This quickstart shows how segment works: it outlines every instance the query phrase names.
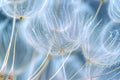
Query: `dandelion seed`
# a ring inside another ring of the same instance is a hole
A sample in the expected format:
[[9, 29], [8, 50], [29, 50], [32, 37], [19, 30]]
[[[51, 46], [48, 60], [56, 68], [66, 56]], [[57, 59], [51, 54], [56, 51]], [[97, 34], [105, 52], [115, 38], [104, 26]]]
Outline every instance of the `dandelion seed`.
[[[108, 63], [114, 63], [115, 60], [116, 64], [118, 60], [116, 59], [118, 59], [120, 50], [119, 51], [120, 45], [120, 39], [119, 41], [120, 35], [119, 27], [120, 25], [118, 24], [116, 24], [112, 22], [110, 22], [103, 31], [102, 34], [103, 35], [105, 36], [102, 36], [101, 40], [102, 39], [103, 46], [102, 44], [104, 50], [106, 51], [106, 55], [102, 56], [103, 58], [107, 57], [105, 58], [110, 58], [111, 56], [111, 61]], [[107, 41], [106, 42], [106, 43], [103, 42]], [[115, 57], [112, 57], [113, 56]]]
[[[78, 28], [80, 28], [76, 25], [79, 24], [76, 19], [76, 14], [71, 14], [67, 12], [69, 11], [65, 11], [64, 6], [63, 4], [63, 8], [59, 9], [64, 13], [66, 17], [64, 19], [63, 14], [55, 14], [56, 12], [57, 11], [53, 12], [50, 11], [50, 14], [49, 12], [44, 15], [42, 15], [42, 17], [38, 15], [39, 16], [34, 17], [32, 21], [32, 19], [28, 22], [24, 22], [26, 23], [25, 27], [23, 27], [27, 34], [29, 40], [30, 37], [30, 41], [28, 40], [29, 43], [33, 46], [39, 50], [43, 49], [42, 50], [44, 51], [46, 49], [48, 51], [49, 46], [52, 46], [51, 55], [59, 55], [61, 53], [68, 53], [72, 48], [74, 51], [74, 48], [78, 48], [79, 44], [78, 45], [79, 41], [79, 38], [80, 32]], [[78, 32], [78, 35], [76, 35], [76, 32]], [[72, 31], [74, 33], [71, 33], [71, 29]], [[43, 53], [48, 53], [46, 52], [45, 52]], [[68, 10], [67, 8], [66, 10]], [[31, 42], [32, 40], [32, 44]], [[23, 35], [24, 37], [24, 34]]]
[[[1, 72], [5, 72], [7, 66], [7, 62], [9, 57], [11, 46], [13, 37], [14, 31], [15, 26], [16, 18], [22, 19], [23, 16], [28, 16], [36, 13], [37, 10], [39, 13], [39, 9], [40, 10], [44, 7], [45, 7], [47, 0], [43, 1], [39, 1], [41, 2], [41, 6], [40, 4], [39, 6], [35, 4], [38, 3], [39, 0], [36, 0], [36, 3], [35, 0], [33, 4], [32, 1], [31, 2], [31, 3], [27, 0], [21, 1], [12, 1], [8, 0], [10, 1], [6, 0], [6, 2], [10, 3], [12, 3], [2, 7], [3, 10], [8, 16], [13, 17], [13, 24], [11, 37], [8, 47], [6, 54], [5, 59], [3, 63], [3, 65], [1, 69]], [[32, 3], [32, 6], [30, 6], [31, 4]], [[36, 7], [35, 9], [33, 8]], [[28, 12], [29, 10], [29, 14]]]
[[[63, 13], [60, 13], [56, 12], [56, 10], [53, 10], [44, 14], [43, 17], [38, 16], [34, 18], [34, 19], [27, 23], [27, 25], [23, 28], [27, 28], [23, 30], [29, 31], [27, 33], [29, 39], [30, 39], [29, 43], [41, 53], [46, 54], [48, 50], [51, 45], [51, 53], [49, 53], [53, 56], [61, 56], [62, 53], [63, 55], [72, 53], [69, 51], [72, 51], [79, 47], [79, 36], [78, 38], [79, 32], [79, 30], [77, 24], [79, 23], [75, 20], [76, 18], [76, 14], [78, 13], [74, 13], [74, 12], [70, 14], [69, 12], [71, 8], [70, 6], [69, 8], [69, 5], [70, 3], [66, 5], [65, 5], [64, 1], [62, 2], [61, 0], [60, 6], [58, 6], [63, 8], [59, 8], [57, 7], [57, 11], [59, 10], [60, 12], [63, 11]], [[73, 34], [71, 34], [71, 30], [73, 30]], [[75, 36], [76, 32], [78, 32], [78, 35], [76, 35]], [[65, 14], [65, 18], [63, 17]], [[64, 66], [63, 64], [62, 67]], [[32, 40], [32, 44], [31, 42]], [[41, 51], [42, 49], [42, 53]], [[55, 12], [52, 12], [53, 11]]]
[[[119, 52], [119, 47], [120, 49], [119, 42], [119, 32], [118, 30], [119, 26], [112, 23], [110, 23], [106, 26], [103, 26], [103, 29], [102, 27], [100, 32], [97, 32], [97, 28], [99, 28], [98, 25], [99, 27], [99, 23], [93, 26], [92, 25], [95, 23], [90, 23], [87, 25], [86, 24], [87, 29], [84, 29], [87, 31], [84, 33], [83, 31], [82, 41], [83, 41], [82, 43], [84, 44], [81, 44], [81, 48], [83, 49], [83, 53], [87, 61], [89, 58], [89, 63], [93, 64], [94, 65], [98, 65], [102, 67], [103, 65], [103, 67], [107, 67], [112, 65], [118, 62]], [[76, 76], [78, 73], [77, 71], [75, 74]], [[95, 37], [95, 33], [97, 34]], [[90, 34], [85, 34], [87, 33], [88, 33]], [[111, 61], [109, 60], [110, 58], [111, 60]], [[117, 30], [112, 30], [115, 29]], [[79, 73], [80, 71], [81, 71], [80, 69]], [[90, 74], [89, 76], [91, 76]], [[89, 28], [88, 26], [89, 25]], [[90, 27], [91, 26], [91, 29]], [[88, 70], [87, 71], [88, 73]]]
[[[85, 44], [90, 46], [90, 49], [89, 46], [87, 50], [84, 49], [86, 48], [82, 49], [86, 52], [83, 53], [88, 54], [85, 56], [89, 56], [87, 57], [94, 60], [90, 61], [92, 64], [96, 64], [101, 66], [101, 65], [105, 67], [111, 66], [112, 65], [118, 62], [119, 60], [119, 47], [120, 49], [119, 42], [119, 24], [116, 24], [111, 22], [109, 23], [108, 24], [108, 25], [103, 27], [102, 31], [100, 31], [99, 36], [98, 34], [96, 38], [93, 32], [92, 34], [94, 35], [94, 38], [92, 38], [92, 36], [88, 37], [88, 40], [90, 41], [90, 37], [91, 38], [91, 42], [89, 42], [88, 43], [90, 44]], [[94, 39], [94, 42], [92, 42], [93, 39]], [[93, 47], [93, 51], [92, 53], [92, 49]], [[93, 53], [94, 55], [91, 54]], [[90, 45], [91, 43], [91, 47]], [[98, 45], [95, 45], [96, 44]], [[87, 46], [86, 47], [87, 49]], [[109, 60], [110, 59], [112, 60]]]
[[[28, 42], [33, 46], [35, 47], [33, 48], [40, 50], [39, 52], [44, 54], [48, 54], [48, 52], [47, 52], [50, 46], [51, 48], [51, 52], [49, 53], [53, 56], [57, 56], [56, 55], [60, 56], [62, 52], [63, 56], [65, 52], [66, 53], [67, 53], [69, 52], [66, 52], [70, 50], [65, 51], [60, 47], [63, 47], [58, 45], [62, 44], [60, 45], [64, 44], [67, 45], [65, 48], [72, 49], [73, 49], [74, 45], [73, 47], [71, 43], [70, 46], [68, 45], [67, 44], [66, 42], [61, 44], [60, 42], [62, 41], [58, 42], [56, 41], [59, 41], [60, 38], [64, 38], [62, 35], [62, 33], [58, 33], [60, 34], [57, 33], [54, 33], [54, 31], [50, 29], [49, 29], [48, 25], [49, 26], [48, 24], [44, 26], [44, 23], [40, 24], [42, 20], [38, 19], [38, 17], [34, 19], [33, 18], [32, 22], [31, 22], [27, 25], [28, 27], [25, 28], [27, 29], [23, 29], [29, 32], [27, 34], [28, 36], [30, 41]], [[55, 34], [59, 34], [58, 35], [59, 37], [56, 36], [56, 37], [53, 35], [57, 35]], [[65, 40], [60, 39], [63, 41]], [[30, 24], [32, 26], [29, 26]], [[42, 53], [41, 51], [42, 48]], [[31, 42], [32, 40], [32, 44]], [[30, 28], [31, 27], [33, 28]], [[72, 48], [69, 48], [70, 47]]]

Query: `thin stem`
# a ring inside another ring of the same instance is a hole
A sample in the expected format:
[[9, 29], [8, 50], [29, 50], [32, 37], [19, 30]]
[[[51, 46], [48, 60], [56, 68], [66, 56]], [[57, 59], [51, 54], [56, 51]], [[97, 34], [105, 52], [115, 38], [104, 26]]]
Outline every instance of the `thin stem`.
[[101, 8], [104, 1], [105, 0], [100, 0], [100, 2], [98, 8], [94, 17], [93, 20], [95, 20], [98, 15], [99, 12]]
[[11, 77], [13, 77], [14, 65], [16, 52], [16, 42], [18, 34], [20, 27], [21, 21], [22, 21], [21, 19], [19, 24], [15, 35], [14, 44], [13, 56], [12, 65], [9, 75], [11, 75]]
[[84, 68], [87, 63], [86, 61], [86, 63], [82, 65], [78, 71], [72, 75], [72, 77], [68, 80], [73, 80], [74, 77]]
[[[42, 71], [40, 70], [43, 66], [44, 69], [47, 61], [48, 62], [49, 57], [50, 59], [50, 54], [47, 54], [46, 58], [44, 60], [40, 66], [38, 68], [33, 74], [34, 75], [32, 75], [27, 79], [30, 80], [34, 80], [32, 79], [37, 77], [35, 76], [40, 72]], [[43, 70], [43, 69], [42, 68], [42, 70]]]
[[35, 50], [33, 53], [31, 62], [30, 67], [30, 71], [29, 76], [32, 75], [33, 69], [35, 67], [34, 63], [35, 65], [35, 58], [37, 57], [36, 52]]
[[47, 66], [49, 62], [49, 57], [44, 64], [42, 68], [31, 80], [35, 80], [39, 79], [40, 76]]
[[[65, 65], [63, 63], [63, 69], [64, 79], [67, 80], [66, 72], [65, 67]], [[62, 61], [64, 62], [63, 55], [62, 53]]]
[[5, 57], [3, 64], [1, 68], [1, 71], [0, 72], [1, 72], [5, 73], [7, 66], [7, 64], [10, 53], [11, 46], [13, 38], [15, 26], [16, 21], [16, 17], [14, 15], [13, 22], [12, 31], [10, 40], [7, 51]]
[[63, 67], [65, 63], [68, 59], [70, 56], [72, 52], [71, 50], [68, 55], [61, 66], [53, 76], [49, 78], [51, 79], [48, 80], [52, 80], [58, 73]]

